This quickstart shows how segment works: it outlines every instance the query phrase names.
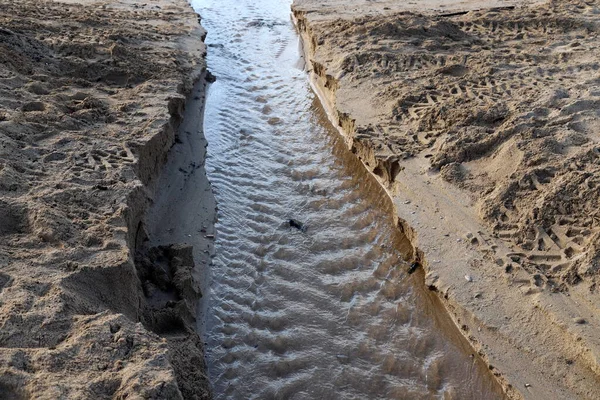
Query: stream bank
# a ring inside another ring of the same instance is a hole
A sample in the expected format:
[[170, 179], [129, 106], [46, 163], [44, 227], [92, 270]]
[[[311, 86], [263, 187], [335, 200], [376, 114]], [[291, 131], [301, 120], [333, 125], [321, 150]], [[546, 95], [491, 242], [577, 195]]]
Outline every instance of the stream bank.
[[189, 246], [171, 242], [161, 248], [149, 249], [144, 221], [155, 195], [163, 190], [158, 180], [171, 148], [176, 142], [188, 96], [197, 82], [195, 93], [202, 92], [205, 67], [204, 34], [196, 15], [185, 0], [159, 0], [150, 4], [127, 0], [113, 2], [85, 1], [7, 1], [0, 6], [0, 275], [0, 397], [9, 399], [108, 398], [207, 398], [211, 394], [202, 373], [203, 344], [195, 329], [195, 305], [201, 290], [191, 273], [195, 263]]
[[[591, 49], [597, 46], [594, 9], [549, 2], [529, 8], [518, 2], [503, 8], [487, 9], [491, 5], [472, 2], [466, 4], [449, 1], [415, 3], [406, 7], [384, 2], [347, 1], [337, 4], [298, 0], [293, 7], [315, 89], [350, 149], [378, 179], [393, 201], [398, 224], [411, 240], [415, 257], [426, 269], [426, 285], [436, 291], [458, 328], [484, 359], [510, 398], [598, 398], [598, 341], [591, 328], [598, 323], [594, 268], [598, 225], [594, 213], [585, 204], [598, 195], [588, 192], [598, 158], [585, 156], [597, 148], [598, 138], [594, 131], [568, 123], [573, 120], [596, 121], [594, 111], [578, 106], [579, 82], [595, 104], [594, 84], [585, 78], [595, 67], [585, 52], [553, 53], [574, 36], [589, 38], [584, 47]], [[590, 179], [574, 193], [588, 193], [571, 200], [582, 207], [574, 209], [559, 194], [566, 185], [583, 183], [578, 176]], [[565, 145], [556, 156], [540, 143], [550, 137]], [[564, 155], [586, 161], [575, 168], [560, 164]], [[546, 61], [560, 66], [539, 66]], [[554, 22], [554, 29], [542, 28]], [[535, 47], [542, 41], [549, 46]]]

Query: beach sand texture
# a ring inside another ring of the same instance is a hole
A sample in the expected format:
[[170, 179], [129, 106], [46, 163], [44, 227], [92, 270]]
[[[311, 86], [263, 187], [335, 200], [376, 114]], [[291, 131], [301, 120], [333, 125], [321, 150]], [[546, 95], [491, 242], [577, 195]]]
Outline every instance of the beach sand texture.
[[426, 284], [438, 291], [464, 334], [488, 360], [491, 370], [503, 383], [510, 398], [598, 398], [598, 339], [593, 333], [599, 323], [597, 288], [600, 264], [600, 57], [598, 36], [600, 4], [594, 1], [552, 2], [527, 6], [517, 2], [492, 3], [460, 2], [331, 2], [297, 0], [293, 7], [298, 28], [303, 36], [308, 68], [319, 96], [346, 138], [349, 147], [380, 180], [395, 202], [400, 226], [415, 243], [414, 257], [426, 265]]
[[183, 244], [140, 250], [145, 239], [144, 215], [154, 196], [158, 175], [174, 142], [188, 94], [205, 69], [203, 35], [197, 16], [184, 0], [134, 1], [23, 1], [3, 0], [0, 6], [0, 393], [2, 398], [70, 399], [77, 398], [206, 398], [209, 394], [203, 367], [202, 341], [194, 331], [196, 300], [201, 294], [190, 272], [194, 265], [190, 247]]

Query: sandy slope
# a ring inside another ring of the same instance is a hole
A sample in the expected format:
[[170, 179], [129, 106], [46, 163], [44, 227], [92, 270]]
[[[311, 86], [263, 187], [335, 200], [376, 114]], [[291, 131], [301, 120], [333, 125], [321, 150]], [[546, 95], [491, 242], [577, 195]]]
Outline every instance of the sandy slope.
[[338, 3], [307, 0], [297, 0], [293, 9], [303, 36], [314, 83], [352, 149], [387, 188], [396, 205], [400, 225], [414, 241], [416, 258], [420, 258], [427, 270], [427, 284], [439, 291], [464, 333], [487, 360], [511, 397], [544, 398], [600, 398], [598, 354], [600, 341], [594, 333], [599, 323], [597, 284], [600, 264], [600, 134], [599, 27], [600, 3], [593, 1], [554, 2], [528, 7], [504, 1], [501, 9], [486, 9], [497, 4], [469, 2], [366, 2], [355, 0]]
[[[205, 68], [202, 34], [196, 15], [184, 0], [132, 1], [55, 1], [3, 0], [0, 5], [0, 398], [170, 398], [202, 398], [209, 395], [203, 370], [202, 342], [193, 330], [197, 298], [201, 295], [198, 283], [191, 277], [194, 263], [192, 248], [184, 244], [150, 248], [142, 220], [157, 188], [158, 175], [176, 138], [187, 96]], [[198, 373], [189, 373], [190, 366], [196, 366]]]

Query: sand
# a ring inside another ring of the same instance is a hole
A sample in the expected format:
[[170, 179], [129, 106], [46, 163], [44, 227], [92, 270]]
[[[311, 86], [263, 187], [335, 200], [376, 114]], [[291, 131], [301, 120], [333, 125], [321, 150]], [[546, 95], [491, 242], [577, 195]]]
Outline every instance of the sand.
[[598, 39], [600, 4], [594, 1], [551, 2], [526, 5], [520, 2], [393, 2], [296, 0], [293, 6], [295, 20], [303, 39], [312, 84], [353, 152], [378, 179], [395, 202], [399, 225], [413, 242], [413, 258], [424, 266], [427, 274], [425, 284], [437, 291], [453, 318], [504, 387], [509, 398], [600, 398], [600, 340], [595, 333], [600, 325], [598, 285], [600, 262], [600, 56]]
[[[195, 258], [197, 242], [165, 237], [157, 222], [169, 211], [161, 205], [177, 194], [163, 189], [171, 176], [177, 182], [181, 173], [173, 160], [164, 168], [170, 149], [200, 141], [198, 137], [182, 139], [181, 124], [188, 94], [194, 107], [202, 107], [205, 64], [204, 33], [192, 8], [183, 0], [131, 1], [64, 1], [4, 0], [0, 6], [0, 397], [4, 399], [208, 398], [210, 394], [204, 370], [203, 344], [195, 328], [198, 300], [203, 291], [196, 264], [207, 260]], [[204, 219], [209, 230], [215, 214], [207, 194]], [[199, 152], [192, 161], [201, 166], [203, 153]], [[195, 174], [203, 175], [203, 169], [195, 167]]]

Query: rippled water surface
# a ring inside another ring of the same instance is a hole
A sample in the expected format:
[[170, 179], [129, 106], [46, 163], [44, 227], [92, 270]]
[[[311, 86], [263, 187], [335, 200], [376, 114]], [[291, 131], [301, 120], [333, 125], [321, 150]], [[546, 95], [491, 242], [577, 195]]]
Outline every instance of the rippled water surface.
[[[418, 399], [424, 398], [481, 399], [501, 398], [497, 387], [481, 362], [474, 358], [432, 294], [422, 288], [422, 275], [407, 275], [403, 256], [404, 240], [394, 228], [389, 201], [371, 176], [366, 173], [329, 124], [311, 89], [301, 65], [298, 39], [290, 19], [290, 1], [262, 0], [197, 0], [193, 3], [209, 33], [209, 69], [219, 78], [210, 88], [205, 113], [205, 134], [209, 144], [206, 167], [219, 205], [215, 258], [213, 262], [208, 316], [205, 324], [209, 370], [216, 398], [248, 399], [354, 399], [377, 398]], [[290, 217], [305, 223], [305, 233], [289, 226]]]

